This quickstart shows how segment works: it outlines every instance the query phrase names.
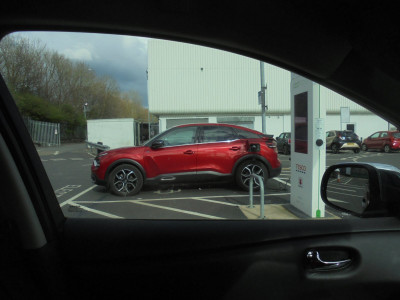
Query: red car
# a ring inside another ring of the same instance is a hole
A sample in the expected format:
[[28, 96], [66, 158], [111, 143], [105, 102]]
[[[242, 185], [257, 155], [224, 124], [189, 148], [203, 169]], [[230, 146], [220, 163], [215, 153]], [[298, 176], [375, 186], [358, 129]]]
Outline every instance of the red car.
[[364, 151], [368, 151], [368, 149], [375, 149], [382, 150], [387, 153], [388, 153], [392, 150], [400, 150], [400, 132], [398, 131], [380, 131], [373, 134], [364, 140], [363, 141], [362, 146], [362, 150]]
[[[100, 153], [94, 160], [91, 169], [93, 182], [99, 185], [103, 185], [116, 195], [125, 196], [137, 194], [144, 184], [171, 183], [196, 183], [202, 181], [233, 180], [242, 188], [248, 191], [250, 175], [255, 174], [262, 176], [265, 180], [279, 175], [281, 171], [281, 164], [277, 155], [276, 141], [271, 137], [254, 130], [234, 125], [220, 124], [190, 124], [174, 127], [164, 132], [155, 137], [142, 146], [116, 149]], [[258, 183], [254, 180], [254, 187], [258, 188]]]

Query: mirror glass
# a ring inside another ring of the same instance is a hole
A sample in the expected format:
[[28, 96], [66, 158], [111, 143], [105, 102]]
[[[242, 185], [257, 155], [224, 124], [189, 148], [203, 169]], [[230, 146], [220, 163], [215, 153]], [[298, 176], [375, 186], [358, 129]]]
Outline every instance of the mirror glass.
[[330, 175], [326, 190], [327, 200], [334, 205], [344, 209], [348, 211], [360, 214], [365, 210], [369, 203], [370, 194], [369, 187], [369, 174], [367, 169], [363, 167], [358, 166], [356, 167], [342, 167], [334, 170]]

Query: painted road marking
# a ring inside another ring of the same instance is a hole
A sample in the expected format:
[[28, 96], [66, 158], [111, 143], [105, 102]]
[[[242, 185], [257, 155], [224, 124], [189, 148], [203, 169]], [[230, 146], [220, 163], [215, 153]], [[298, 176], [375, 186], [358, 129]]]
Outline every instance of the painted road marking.
[[70, 160], [76, 161], [85, 160], [83, 158], [70, 158]]
[[124, 219], [124, 218], [119, 216], [108, 213], [98, 210], [97, 210], [84, 206], [74, 203], [69, 203], [70, 206], [73, 206], [90, 212], [104, 216], [111, 218], [118, 219]]
[[72, 203], [72, 201], [73, 201], [78, 198], [84, 194], [88, 192], [97, 186], [98, 185], [94, 185], [92, 186], [78, 194], [71, 198], [61, 203], [60, 202], [60, 207], [63, 207], [64, 205]]
[[189, 198], [191, 199], [207, 202], [219, 204], [223, 205], [234, 206], [238, 207], [240, 205], [230, 203], [228, 202], [224, 202], [213, 200], [207, 199], [203, 197], [191, 197], [193, 198]]
[[80, 185], [68, 185], [66, 186], [56, 190], [55, 192], [56, 196], [56, 197], [60, 197], [82, 186]]
[[138, 200], [134, 201], [130, 201], [133, 203], [148, 206], [176, 212], [192, 215], [206, 218], [211, 219], [225, 219], [227, 218], [218, 217], [210, 215], [189, 211], [173, 208], [162, 206], [148, 203], [140, 202], [143, 200]]
[[[148, 199], [138, 200], [133, 199], [115, 200], [102, 200], [98, 201], [82, 200], [75, 201], [75, 203], [84, 203], [82, 204], [88, 203], [86, 204], [93, 203], [128, 203], [134, 201], [146, 202], [155, 201], [159, 201], [180, 200], [184, 200], [193, 199], [197, 197], [180, 197], [178, 198], [160, 198]], [[249, 197], [249, 195], [226, 195], [222, 196], [205, 196], [202, 198], [221, 198], [230, 197], [232, 198], [236, 197], [238, 198]], [[281, 196], [290, 195], [290, 193], [275, 193], [273, 194], [264, 194], [265, 197], [272, 196]], [[256, 193], [255, 197], [259, 197], [258, 193], [257, 195]]]
[[291, 184], [285, 181], [275, 177], [273, 179], [281, 183], [286, 184], [289, 186], [291, 186]]
[[51, 159], [49, 160], [56, 161], [64, 161], [67, 159], [63, 158], [58, 158], [56, 159]]

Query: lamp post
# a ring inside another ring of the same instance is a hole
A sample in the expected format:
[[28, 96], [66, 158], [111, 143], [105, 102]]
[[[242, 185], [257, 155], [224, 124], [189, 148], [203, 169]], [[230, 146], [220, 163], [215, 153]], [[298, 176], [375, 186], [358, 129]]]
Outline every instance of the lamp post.
[[83, 110], [85, 119], [87, 119], [87, 114], [86, 116], [88, 109], [88, 104], [86, 101], [83, 106]]

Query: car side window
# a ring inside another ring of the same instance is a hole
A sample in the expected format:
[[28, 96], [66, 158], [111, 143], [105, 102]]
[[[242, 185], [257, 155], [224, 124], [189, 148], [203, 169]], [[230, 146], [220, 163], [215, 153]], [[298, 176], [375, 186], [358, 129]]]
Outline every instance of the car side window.
[[259, 138], [261, 137], [256, 134], [252, 132], [239, 129], [236, 129], [236, 130], [238, 133], [238, 138], [243, 139], [250, 139], [255, 138]]
[[378, 138], [380, 133], [378, 132], [374, 134], [370, 137], [373, 138]]
[[279, 135], [279, 139], [280, 137], [281, 139], [285, 137], [284, 133], [283, 133]]
[[189, 127], [184, 127], [178, 128], [166, 134], [161, 138], [165, 143], [166, 146], [174, 146], [191, 144], [195, 143], [195, 139], [197, 128], [196, 126], [191, 126]]
[[380, 136], [382, 138], [389, 136], [388, 135], [388, 133], [386, 132], [382, 132]]
[[204, 126], [202, 129], [202, 136], [201, 141], [204, 143], [216, 142], [229, 141], [233, 140], [237, 137], [236, 136], [232, 129], [228, 127], [220, 126]]

